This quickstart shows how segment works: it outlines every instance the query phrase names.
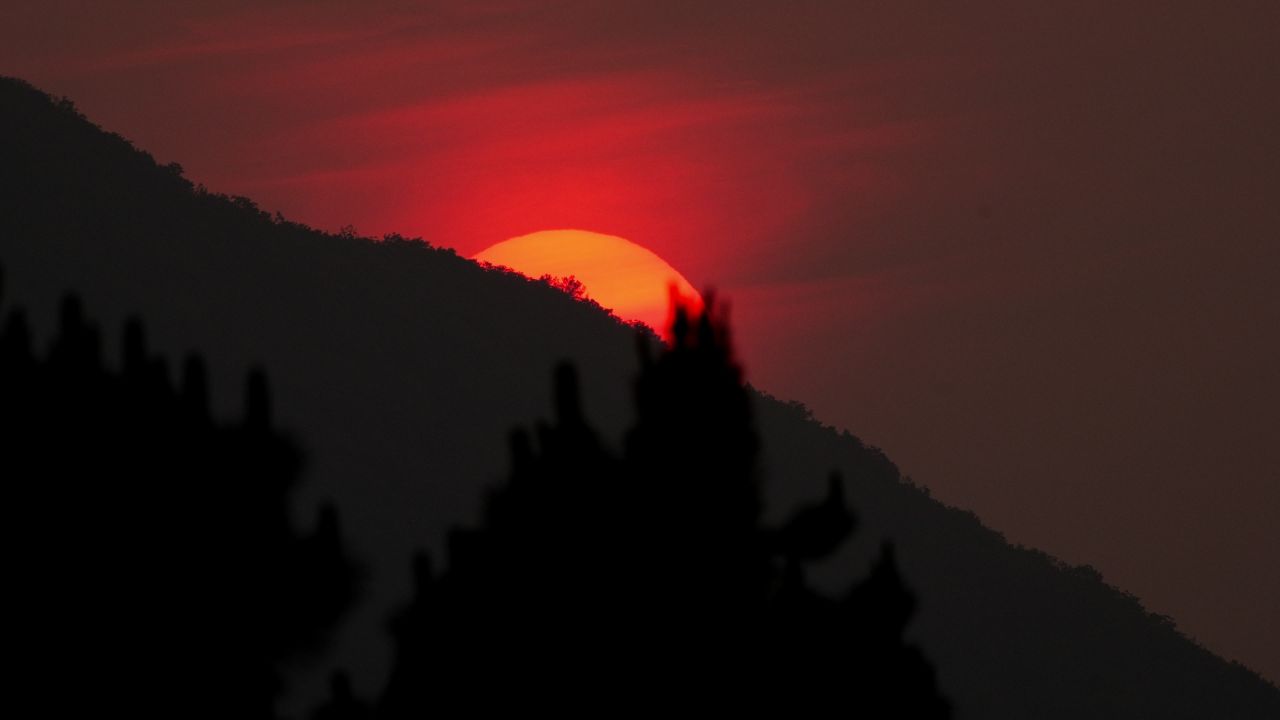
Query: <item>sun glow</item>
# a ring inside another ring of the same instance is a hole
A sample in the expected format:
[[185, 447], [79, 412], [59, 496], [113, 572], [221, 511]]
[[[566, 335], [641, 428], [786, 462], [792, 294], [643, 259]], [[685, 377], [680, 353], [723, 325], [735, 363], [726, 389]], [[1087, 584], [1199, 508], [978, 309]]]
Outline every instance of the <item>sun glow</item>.
[[475, 255], [475, 260], [509, 268], [533, 278], [549, 275], [555, 278], [573, 277], [583, 284], [586, 295], [625, 320], [642, 322], [665, 336], [670, 318], [673, 291], [695, 307], [701, 307], [701, 295], [680, 273], [654, 253], [621, 237], [574, 229], [560, 229], [536, 232], [500, 242]]

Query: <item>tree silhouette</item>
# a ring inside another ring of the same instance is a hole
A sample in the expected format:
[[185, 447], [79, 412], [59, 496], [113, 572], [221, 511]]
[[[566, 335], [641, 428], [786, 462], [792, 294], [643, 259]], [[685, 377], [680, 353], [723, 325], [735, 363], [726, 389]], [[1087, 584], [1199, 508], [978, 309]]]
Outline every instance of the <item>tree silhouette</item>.
[[248, 375], [244, 420], [225, 426], [210, 417], [206, 372], [199, 356], [188, 357], [177, 389], [170, 383], [164, 360], [148, 353], [140, 321], [125, 326], [121, 370], [113, 371], [103, 363], [100, 336], [73, 295], [61, 305], [60, 328], [46, 357], [37, 353], [23, 312], [10, 310], [0, 330], [0, 450], [7, 503], [7, 587], [14, 622], [5, 640], [16, 663], [15, 699], [53, 714], [99, 712], [108, 707], [139, 717], [273, 717], [280, 664], [318, 646], [353, 596], [354, 570], [343, 549], [335, 510], [324, 507], [312, 532], [298, 532], [289, 520], [289, 499], [302, 465], [296, 446], [273, 428], [266, 375], [256, 370]]
[[719, 307], [710, 296], [701, 315], [677, 307], [671, 347], [653, 358], [647, 342], [640, 342], [641, 371], [635, 387], [637, 417], [620, 456], [607, 450], [582, 415], [576, 372], [568, 364], [556, 368], [554, 422], [512, 434], [509, 481], [488, 496], [480, 528], [455, 531], [449, 538], [446, 566], [438, 573], [424, 554], [414, 562], [415, 596], [391, 625], [396, 647], [395, 667], [378, 709], [383, 718], [417, 717], [459, 704], [483, 711], [525, 706], [579, 714], [682, 705], [733, 710], [837, 708], [918, 717], [946, 717], [949, 707], [936, 690], [931, 666], [901, 638], [914, 605], [887, 546], [868, 578], [837, 599], [817, 594], [804, 581], [804, 566], [833, 552], [853, 532], [854, 514], [845, 506], [842, 480], [833, 475], [825, 500], [798, 512], [781, 529], [763, 526], [756, 471], [757, 439], [747, 395]]
[[538, 280], [569, 295], [577, 300], [586, 300], [586, 286], [572, 274], [566, 277], [558, 277], [547, 274], [542, 274]]

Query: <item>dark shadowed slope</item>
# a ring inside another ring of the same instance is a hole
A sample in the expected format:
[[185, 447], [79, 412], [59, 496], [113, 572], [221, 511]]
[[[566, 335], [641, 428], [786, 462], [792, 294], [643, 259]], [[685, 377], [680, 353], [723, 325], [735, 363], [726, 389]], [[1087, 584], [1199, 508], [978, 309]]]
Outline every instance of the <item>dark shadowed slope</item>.
[[[299, 438], [309, 458], [308, 502], [331, 496], [339, 505], [351, 548], [368, 569], [368, 592], [336, 639], [335, 661], [351, 668], [357, 692], [372, 697], [386, 679], [391, 653], [382, 625], [391, 611], [411, 598], [410, 559], [416, 547], [441, 552], [444, 530], [479, 518], [481, 491], [506, 473], [501, 441], [511, 427], [545, 415], [553, 400], [545, 378], [557, 361], [568, 358], [580, 369], [585, 414], [614, 448], [630, 405], [629, 383], [637, 370], [632, 331], [597, 310], [542, 285], [482, 269], [448, 251], [408, 242], [376, 242], [324, 234], [272, 218], [245, 200], [207, 194], [116, 136], [108, 135], [28, 85], [0, 80], [0, 261], [7, 267], [9, 295], [31, 309], [34, 328], [53, 328], [56, 302], [66, 288], [79, 292], [105, 327], [118, 327], [129, 314], [143, 314], [156, 350], [173, 355], [198, 347], [207, 355], [216, 416], [239, 406], [234, 394], [242, 368], [261, 362], [271, 369], [280, 424]], [[1213, 657], [1086, 569], [1061, 568], [1045, 555], [1011, 547], [969, 514], [942, 507], [902, 480], [884, 455], [810, 420], [801, 409], [754, 394], [765, 472], [766, 517], [785, 518], [794, 503], [824, 494], [823, 480], [834, 468], [846, 478], [862, 528], [846, 550], [813, 570], [812, 578], [835, 590], [864, 575], [882, 538], [893, 539], [903, 574], [920, 601], [909, 634], [937, 666], [939, 684], [960, 717], [1280, 717], [1280, 693], [1246, 670]], [[107, 357], [118, 356], [107, 337]]]

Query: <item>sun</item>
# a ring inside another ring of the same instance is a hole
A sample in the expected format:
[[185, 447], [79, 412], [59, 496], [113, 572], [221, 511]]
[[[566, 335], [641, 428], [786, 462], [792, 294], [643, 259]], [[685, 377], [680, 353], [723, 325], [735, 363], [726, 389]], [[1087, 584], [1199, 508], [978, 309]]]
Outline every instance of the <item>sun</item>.
[[697, 309], [702, 305], [701, 296], [683, 275], [657, 255], [644, 247], [620, 237], [577, 229], [559, 229], [535, 232], [498, 243], [473, 256], [473, 260], [506, 267], [533, 278], [549, 275], [555, 278], [573, 277], [583, 284], [586, 295], [624, 320], [644, 323], [666, 337], [670, 318], [673, 291]]

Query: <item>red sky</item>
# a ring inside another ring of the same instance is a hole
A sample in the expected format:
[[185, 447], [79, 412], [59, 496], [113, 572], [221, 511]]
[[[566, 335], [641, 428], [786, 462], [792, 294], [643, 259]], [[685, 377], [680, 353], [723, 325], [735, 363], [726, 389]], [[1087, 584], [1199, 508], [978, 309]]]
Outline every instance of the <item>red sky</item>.
[[654, 250], [698, 285], [714, 284], [731, 302], [751, 382], [875, 443], [942, 500], [973, 510], [1009, 538], [1098, 569], [1211, 648], [1280, 681], [1280, 574], [1257, 574], [1280, 559], [1279, 326], [1280, 192], [1280, 6], [1274, 2], [1139, 4], [994, 2], [861, 4], [828, 2], [560, 2], [524, 0], [446, 4], [382, 0], [261, 3], [128, 0], [107, 4], [50, 0], [0, 9], [0, 70], [72, 98], [92, 118], [217, 191], [250, 196], [265, 208], [322, 228], [418, 236], [468, 255], [502, 239], [546, 228], [578, 227], [626, 237]]

